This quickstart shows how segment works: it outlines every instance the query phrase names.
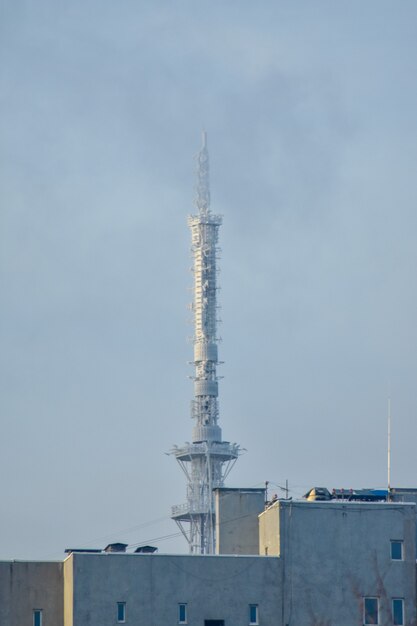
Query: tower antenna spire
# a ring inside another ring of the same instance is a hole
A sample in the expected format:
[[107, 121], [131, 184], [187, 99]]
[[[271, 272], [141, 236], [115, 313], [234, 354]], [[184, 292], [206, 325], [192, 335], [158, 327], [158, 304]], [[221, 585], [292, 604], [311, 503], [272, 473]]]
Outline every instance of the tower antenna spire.
[[175, 447], [172, 451], [185, 475], [187, 484], [187, 503], [172, 508], [172, 515], [189, 544], [190, 554], [213, 554], [215, 550], [215, 521], [213, 489], [223, 487], [225, 479], [239, 456], [240, 446], [222, 440], [222, 431], [218, 424], [219, 414], [217, 368], [218, 364], [217, 309], [217, 263], [219, 252], [217, 245], [219, 229], [222, 222], [221, 216], [213, 214], [210, 209], [209, 162], [206, 133], [203, 131], [201, 148], [197, 156], [197, 192], [195, 204], [199, 214], [189, 216], [188, 222], [191, 232], [191, 250], [193, 258], [194, 294], [192, 305], [194, 316], [194, 377], [194, 397], [191, 403], [191, 415], [194, 420], [192, 442], [180, 447]]
[[195, 204], [200, 214], [206, 214], [210, 212], [210, 191], [209, 168], [209, 155], [207, 145], [207, 133], [203, 129], [202, 134], [202, 145], [197, 157], [197, 183], [196, 192], [197, 192]]

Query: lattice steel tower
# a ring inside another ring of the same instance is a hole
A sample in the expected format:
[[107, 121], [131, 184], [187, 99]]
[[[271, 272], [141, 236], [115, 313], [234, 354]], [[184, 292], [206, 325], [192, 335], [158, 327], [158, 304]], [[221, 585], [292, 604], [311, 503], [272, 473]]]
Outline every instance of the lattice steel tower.
[[216, 371], [218, 360], [217, 313], [219, 308], [217, 302], [217, 262], [219, 250], [217, 246], [219, 228], [222, 222], [221, 216], [215, 215], [210, 210], [209, 163], [206, 135], [204, 131], [202, 147], [197, 157], [198, 167], [196, 206], [199, 214], [188, 217], [188, 224], [191, 230], [194, 283], [194, 297], [192, 305], [194, 320], [194, 398], [191, 404], [191, 413], [195, 423], [192, 434], [192, 443], [179, 447], [175, 446], [172, 451], [185, 474], [187, 481], [187, 504], [172, 507], [172, 517], [178, 525], [189, 543], [190, 554], [213, 554], [215, 550], [215, 519], [213, 489], [224, 485], [224, 481], [240, 453], [239, 445], [223, 441], [221, 430], [218, 424], [219, 413], [218, 398], [218, 379]]

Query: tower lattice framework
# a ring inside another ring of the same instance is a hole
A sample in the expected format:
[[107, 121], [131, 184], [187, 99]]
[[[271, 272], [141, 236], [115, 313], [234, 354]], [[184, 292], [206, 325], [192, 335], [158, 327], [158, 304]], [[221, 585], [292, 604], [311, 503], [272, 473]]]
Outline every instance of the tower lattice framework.
[[224, 482], [240, 453], [239, 446], [222, 440], [222, 433], [219, 425], [218, 384], [217, 368], [218, 358], [217, 315], [218, 311], [217, 296], [218, 287], [217, 280], [218, 271], [217, 262], [219, 253], [218, 242], [219, 228], [222, 222], [221, 216], [213, 214], [210, 209], [209, 164], [206, 133], [203, 133], [202, 146], [197, 158], [197, 186], [196, 207], [199, 213], [188, 217], [188, 224], [191, 231], [194, 283], [194, 296], [192, 304], [194, 323], [194, 398], [191, 404], [191, 413], [194, 423], [192, 434], [192, 443], [179, 447], [175, 446], [172, 452], [185, 474], [187, 482], [187, 500], [185, 504], [172, 507], [172, 517], [180, 528], [189, 544], [190, 554], [215, 554], [215, 518], [213, 488], [224, 486]]

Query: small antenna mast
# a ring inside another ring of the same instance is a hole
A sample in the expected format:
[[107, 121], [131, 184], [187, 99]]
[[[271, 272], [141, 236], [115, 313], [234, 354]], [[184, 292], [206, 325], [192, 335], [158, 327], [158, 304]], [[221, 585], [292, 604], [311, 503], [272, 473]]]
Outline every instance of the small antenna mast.
[[388, 437], [387, 446], [387, 485], [388, 489], [387, 500], [390, 501], [391, 499], [391, 396], [389, 391], [388, 402], [388, 426], [387, 433]]

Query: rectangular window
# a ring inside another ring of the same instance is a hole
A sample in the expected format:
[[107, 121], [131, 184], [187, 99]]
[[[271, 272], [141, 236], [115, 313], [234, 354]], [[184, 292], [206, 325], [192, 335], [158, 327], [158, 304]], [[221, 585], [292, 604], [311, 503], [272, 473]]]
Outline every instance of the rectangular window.
[[42, 626], [42, 610], [40, 609], [35, 609], [33, 612], [33, 626]]
[[178, 606], [178, 623], [181, 624], [187, 624], [187, 604], [185, 603], [180, 603]]
[[124, 602], [117, 602], [117, 622], [120, 623], [124, 623], [126, 620], [126, 603]]
[[379, 624], [379, 602], [378, 598], [373, 597], [364, 598], [364, 625], [375, 625]]
[[405, 623], [404, 618], [404, 599], [393, 599], [392, 604], [393, 622], [394, 626], [404, 626]]
[[252, 605], [249, 605], [249, 624], [252, 625], [257, 625], [259, 624], [258, 615], [258, 605], [254, 604], [250, 604]]
[[396, 540], [392, 540], [391, 543], [391, 559], [394, 560], [403, 560], [403, 541]]

